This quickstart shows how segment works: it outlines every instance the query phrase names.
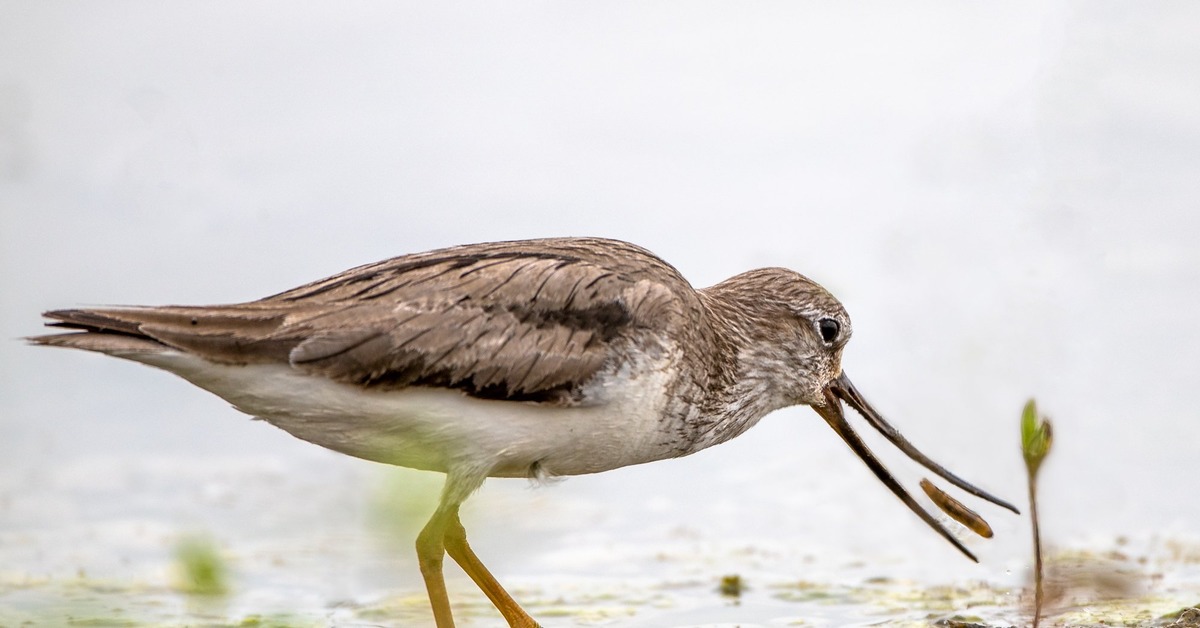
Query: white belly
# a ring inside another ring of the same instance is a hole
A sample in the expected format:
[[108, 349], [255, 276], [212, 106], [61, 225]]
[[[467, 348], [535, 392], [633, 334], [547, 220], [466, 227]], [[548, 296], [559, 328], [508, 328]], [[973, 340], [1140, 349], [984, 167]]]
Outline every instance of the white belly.
[[220, 366], [188, 354], [167, 352], [133, 358], [177, 374], [231, 402], [238, 410], [261, 418], [306, 441], [353, 456], [401, 466], [439, 471], [468, 466], [495, 477], [517, 477], [537, 474], [572, 475], [598, 472], [676, 455], [660, 421], [665, 385], [672, 374], [670, 359], [620, 372], [588, 392], [594, 403], [579, 407], [558, 407], [540, 404], [477, 399], [453, 390], [429, 388], [377, 391], [304, 374], [286, 365]]

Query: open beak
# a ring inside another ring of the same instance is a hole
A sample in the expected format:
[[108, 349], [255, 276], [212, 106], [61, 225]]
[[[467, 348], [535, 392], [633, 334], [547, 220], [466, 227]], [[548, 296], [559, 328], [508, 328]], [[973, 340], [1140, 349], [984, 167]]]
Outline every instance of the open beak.
[[845, 417], [841, 405], [843, 400], [860, 414], [890, 442], [912, 459], [964, 491], [1019, 514], [1017, 508], [956, 476], [919, 451], [866, 402], [844, 372], [826, 386], [824, 390], [825, 404], [814, 408], [884, 484], [919, 517], [971, 560], [978, 562], [977, 558], [955, 537], [913, 499], [888, 471], [852, 429]]

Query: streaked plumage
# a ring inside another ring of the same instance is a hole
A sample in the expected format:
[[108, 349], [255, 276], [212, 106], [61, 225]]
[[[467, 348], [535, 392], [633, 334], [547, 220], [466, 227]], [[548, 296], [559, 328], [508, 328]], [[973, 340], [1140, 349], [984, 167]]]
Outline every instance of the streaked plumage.
[[254, 302], [223, 306], [58, 311], [46, 314], [68, 327], [144, 336], [216, 363], [233, 365], [287, 363], [305, 373], [369, 387], [437, 386], [455, 388], [481, 398], [547, 400], [594, 375], [605, 363], [611, 343], [639, 334], [668, 331], [680, 325], [691, 289], [675, 270], [633, 245], [598, 246], [596, 241], [544, 240], [533, 247], [519, 243], [499, 243], [447, 249], [370, 264]]
[[915, 450], [863, 400], [841, 371], [841, 353], [852, 332], [849, 317], [838, 301], [818, 285], [793, 271], [775, 268], [750, 271], [703, 290], [694, 290], [673, 267], [640, 247], [611, 239], [564, 238], [470, 245], [404, 256], [364, 266], [253, 302], [214, 306], [131, 307], [59, 310], [44, 314], [70, 332], [33, 338], [35, 343], [96, 351], [166, 369], [305, 440], [361, 458], [447, 473], [447, 481], [440, 506], [417, 543], [438, 626], [453, 625], [440, 576], [443, 550], [460, 563], [514, 626], [535, 625], [491, 576], [467, 546], [457, 513], [459, 504], [489, 476], [539, 476], [590, 473], [691, 453], [737, 436], [775, 409], [798, 404], [812, 405], [903, 501], [970, 557], [970, 553], [913, 501], [853, 434], [840, 411], [845, 399], [905, 452], [963, 489], [1006, 507], [1012, 507], [957, 478]]

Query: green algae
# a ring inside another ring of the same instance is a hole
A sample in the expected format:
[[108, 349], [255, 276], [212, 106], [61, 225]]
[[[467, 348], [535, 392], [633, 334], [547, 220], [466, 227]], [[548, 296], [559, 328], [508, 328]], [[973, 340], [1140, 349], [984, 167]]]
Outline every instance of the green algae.
[[222, 595], [228, 592], [228, 569], [214, 542], [209, 537], [192, 535], [182, 538], [174, 547], [174, 556], [179, 582], [178, 588], [187, 594], [206, 596]]
[[[749, 618], [742, 623], [777, 625], [830, 625], [859, 624], [968, 628], [1030, 625], [1031, 591], [981, 582], [963, 582], [941, 585], [865, 575], [857, 582], [785, 579], [758, 573], [737, 573], [739, 595], [732, 599], [713, 584], [727, 581], [717, 572], [706, 578], [671, 580], [606, 578], [564, 581], [551, 577], [523, 584], [516, 592], [530, 613], [555, 626], [625, 625], [662, 626], [713, 623], [709, 616]], [[164, 583], [152, 584], [80, 577], [58, 579], [10, 573], [0, 577], [0, 626], [203, 626], [237, 628], [304, 628], [335, 625], [413, 626], [429, 624], [429, 605], [422, 590], [407, 590], [378, 599], [297, 603], [290, 609], [255, 608], [255, 595], [234, 587], [217, 599], [194, 596]], [[1170, 555], [1192, 556], [1190, 545], [1159, 546], [1168, 556], [1140, 556], [1126, 545], [1103, 551], [1071, 550], [1048, 555], [1048, 583], [1068, 588], [1068, 595], [1048, 598], [1044, 624], [1056, 626], [1130, 626], [1196, 628], [1200, 611], [1189, 610], [1200, 597], [1200, 578], [1192, 565], [1173, 562]], [[455, 612], [465, 626], [498, 627], [504, 624], [486, 597], [465, 588], [455, 598]], [[1100, 585], [1091, 575], [1125, 568], [1138, 587]], [[1172, 586], [1155, 586], [1152, 573], [1182, 569]], [[757, 586], [745, 586], [751, 577]]]
[[718, 587], [718, 592], [723, 596], [731, 598], [739, 598], [743, 593], [745, 586], [741, 576], [736, 574], [729, 574], [721, 577]]

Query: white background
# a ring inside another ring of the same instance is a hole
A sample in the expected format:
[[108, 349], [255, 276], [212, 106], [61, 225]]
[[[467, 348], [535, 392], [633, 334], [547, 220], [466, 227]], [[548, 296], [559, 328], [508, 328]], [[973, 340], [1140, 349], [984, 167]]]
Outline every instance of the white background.
[[[315, 450], [164, 374], [108, 359], [24, 346], [18, 337], [39, 333], [39, 311], [82, 304], [220, 303], [254, 299], [365, 262], [457, 243], [561, 235], [608, 236], [637, 242], [663, 256], [700, 287], [756, 266], [788, 266], [816, 279], [844, 301], [856, 325], [844, 366], [862, 392], [921, 448], [968, 479], [1024, 504], [1017, 417], [1024, 400], [1035, 395], [1055, 423], [1055, 450], [1044, 472], [1044, 526], [1051, 543], [1067, 546], [1127, 536], [1189, 537], [1200, 519], [1196, 465], [1200, 289], [1200, 5], [1187, 2], [1037, 2], [998, 3], [433, 2], [343, 3], [323, 9], [292, 3], [0, 2], [0, 414], [0, 537], [61, 544], [58, 562], [14, 554], [18, 570], [121, 572], [137, 568], [105, 561], [105, 547], [73, 548], [70, 524], [146, 516], [170, 530], [214, 525], [189, 491], [238, 492], [239, 476], [185, 472], [198, 467], [268, 464], [281, 477], [314, 477], [313, 494], [272, 493], [280, 505], [365, 492], [374, 465]], [[600, 556], [620, 540], [669, 543], [680, 529], [704, 539], [827, 553], [826, 566], [867, 556], [892, 576], [1015, 580], [1027, 567], [1027, 520], [985, 507], [999, 538], [973, 545], [985, 564], [965, 562], [891, 497], [810, 410], [779, 411], [736, 441], [695, 456], [526, 491], [519, 481], [491, 482], [481, 494], [506, 495], [507, 510], [478, 508], [467, 518], [479, 550], [498, 571], [536, 579], [542, 571], [623, 573], [609, 563], [553, 559], [566, 548]], [[522, 499], [540, 505], [536, 531], [510, 543], [503, 530], [522, 524]], [[420, 590], [415, 573], [397, 581]]]

